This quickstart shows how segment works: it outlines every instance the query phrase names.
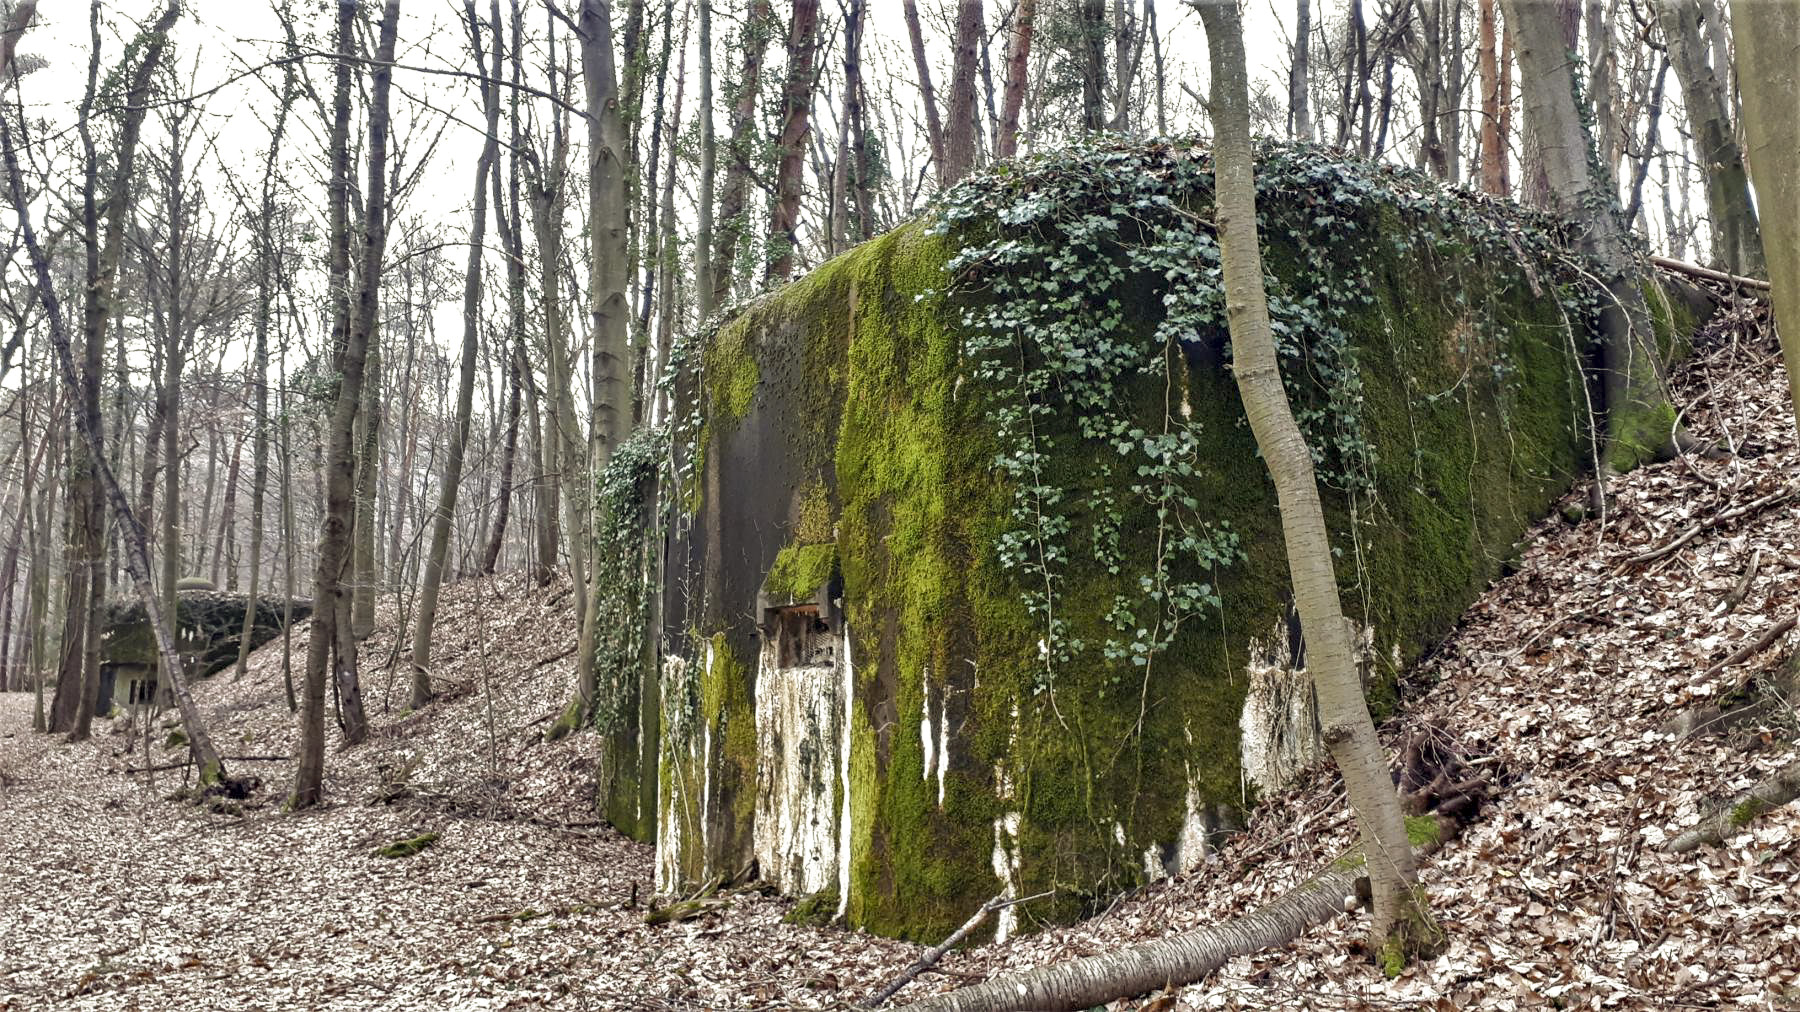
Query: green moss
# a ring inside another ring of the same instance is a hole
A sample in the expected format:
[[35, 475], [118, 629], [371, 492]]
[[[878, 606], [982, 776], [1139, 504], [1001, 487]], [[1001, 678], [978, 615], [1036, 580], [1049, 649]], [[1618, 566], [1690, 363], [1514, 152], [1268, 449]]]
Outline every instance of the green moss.
[[798, 901], [782, 918], [783, 923], [817, 927], [827, 925], [835, 918], [839, 902], [839, 891], [834, 887], [810, 894]]
[[1733, 806], [1729, 816], [1731, 826], [1735, 828], [1744, 826], [1768, 810], [1768, 805], [1759, 799], [1752, 797]]
[[816, 545], [834, 541], [835, 524], [832, 506], [828, 492], [822, 482], [814, 482], [799, 493], [793, 532], [794, 542], [803, 545]]
[[1382, 946], [1380, 960], [1383, 973], [1390, 978], [1396, 978], [1404, 971], [1407, 964], [1407, 958], [1403, 941], [1397, 936], [1390, 936]]
[[583, 725], [584, 710], [579, 697], [570, 700], [558, 717], [545, 732], [545, 741], [555, 741], [565, 737]]
[[708, 379], [709, 409], [708, 417], [729, 425], [739, 421], [749, 412], [761, 376], [760, 366], [751, 346], [751, 317], [742, 317], [721, 327], [706, 350], [706, 375]]
[[177, 729], [170, 732], [166, 737], [162, 744], [164, 749], [174, 749], [186, 746], [188, 743], [188, 738], [182, 729]]
[[829, 581], [836, 562], [836, 548], [834, 544], [813, 544], [789, 545], [779, 552], [764, 584], [764, 591], [772, 601], [777, 600], [787, 602], [809, 600]]
[[1435, 845], [1439, 843], [1441, 830], [1437, 817], [1431, 815], [1405, 816], [1405, 828], [1409, 843], [1415, 848]]
[[433, 832], [426, 832], [413, 837], [399, 840], [374, 850], [375, 856], [391, 859], [405, 858], [416, 855], [434, 845], [440, 839], [440, 834]]

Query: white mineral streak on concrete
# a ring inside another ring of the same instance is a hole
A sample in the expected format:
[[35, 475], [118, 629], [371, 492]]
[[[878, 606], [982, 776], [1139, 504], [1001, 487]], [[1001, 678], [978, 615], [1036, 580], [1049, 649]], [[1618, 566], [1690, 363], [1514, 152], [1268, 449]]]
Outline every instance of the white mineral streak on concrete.
[[930, 672], [928, 668], [921, 674], [922, 702], [922, 712], [920, 728], [923, 760], [922, 769], [922, 778], [928, 781], [932, 777], [935, 758], [935, 742], [932, 732], [933, 728], [930, 705], [931, 695]]
[[838, 697], [842, 681], [836, 663], [778, 667], [775, 641], [771, 637], [760, 654], [754, 702], [758, 753], [752, 845], [764, 878], [788, 895], [804, 895], [828, 888], [840, 882], [839, 859], [840, 836], [837, 779], [842, 768], [842, 708]]
[[1278, 620], [1267, 640], [1253, 638], [1249, 644], [1248, 689], [1240, 719], [1240, 750], [1243, 770], [1250, 781], [1265, 791], [1274, 791], [1316, 759], [1319, 731], [1310, 673], [1303, 668], [1294, 669], [1287, 624]]
[[[1322, 753], [1316, 699], [1309, 670], [1294, 667], [1286, 624], [1278, 621], [1268, 641], [1252, 639], [1246, 672], [1250, 683], [1240, 718], [1240, 751], [1243, 770], [1247, 779], [1265, 792], [1275, 791], [1318, 760]], [[1356, 628], [1352, 622], [1351, 641], [1359, 667], [1366, 669], [1374, 655], [1374, 627]]]
[[938, 803], [941, 809], [945, 800], [945, 778], [949, 760], [949, 744], [948, 721], [945, 711], [943, 698], [940, 693], [940, 710], [938, 726], [939, 732], [939, 743], [937, 753]]
[[[995, 842], [992, 858], [992, 866], [996, 876], [1003, 884], [1002, 895], [1013, 898], [1019, 897], [1019, 879], [1017, 853], [1017, 843], [1021, 821], [1020, 813], [1012, 811], [994, 819]], [[1009, 906], [998, 912], [995, 942], [1005, 942], [1017, 929], [1017, 908]]]
[[[662, 736], [658, 775], [656, 854], [656, 888], [665, 894], [677, 891], [681, 884], [680, 862], [685, 827], [695, 821], [697, 801], [688, 789], [688, 774], [698, 761], [693, 749], [694, 717], [686, 708], [686, 691], [670, 691], [662, 695]], [[662, 684], [666, 686], [685, 686], [687, 662], [684, 657], [672, 656], [664, 658]], [[660, 787], [665, 768], [667, 772], [668, 789], [665, 793]]]
[[842, 675], [839, 768], [839, 837], [837, 858], [839, 894], [836, 916], [841, 918], [846, 913], [850, 894], [852, 835], [850, 765], [855, 685], [848, 624], [843, 622], [843, 645], [839, 656]]

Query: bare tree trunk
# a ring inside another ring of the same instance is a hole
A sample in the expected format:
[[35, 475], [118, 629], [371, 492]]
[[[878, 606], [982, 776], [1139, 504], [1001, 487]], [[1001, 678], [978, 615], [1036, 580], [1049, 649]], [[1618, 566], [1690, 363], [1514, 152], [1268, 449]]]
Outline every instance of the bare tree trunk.
[[1313, 138], [1309, 106], [1309, 67], [1312, 0], [1297, 0], [1296, 24], [1293, 42], [1289, 78], [1289, 135], [1306, 142]]
[[1105, 128], [1105, 43], [1107, 34], [1105, 0], [1081, 0], [1079, 11], [1079, 40], [1081, 59], [1082, 103], [1082, 126], [1084, 130], [1097, 131]]
[[376, 553], [376, 510], [382, 425], [381, 370], [381, 322], [378, 318], [370, 322], [363, 389], [363, 402], [358, 413], [355, 440], [357, 458], [354, 499], [355, 518], [352, 533], [351, 637], [359, 641], [374, 631], [376, 602], [380, 589]]
[[1495, 0], [1479, 0], [1478, 15], [1478, 69], [1481, 94], [1481, 185], [1484, 192], [1497, 196], [1507, 196], [1506, 164], [1507, 156], [1506, 141], [1501, 128], [1500, 65], [1495, 13]]
[[[624, 182], [625, 129], [618, 110], [617, 79], [613, 62], [610, 6], [600, 0], [583, 0], [580, 15], [583, 76], [588, 108], [591, 283], [595, 403], [590, 435], [591, 481], [597, 482], [611, 455], [629, 432], [630, 424], [623, 370], [629, 359], [627, 332], [625, 226], [630, 213]], [[590, 578], [577, 654], [578, 695], [583, 715], [591, 713], [597, 689], [594, 659], [598, 597], [602, 589], [596, 580]], [[589, 510], [591, 529], [569, 535], [590, 538], [590, 545], [598, 543], [598, 525], [604, 522], [597, 503]]]
[[1011, 158], [1017, 154], [1020, 115], [1028, 86], [1028, 66], [1035, 25], [1037, 0], [1018, 0], [1009, 34], [1005, 63], [1005, 78], [997, 153], [1000, 158]]
[[[440, 591], [443, 579], [472, 413], [472, 400], [480, 329], [482, 290], [482, 259], [487, 224], [489, 176], [498, 154], [499, 88], [502, 55], [501, 28], [498, 0], [491, 0], [491, 31], [493, 37], [490, 74], [493, 84], [482, 84], [486, 138], [477, 162], [463, 303], [464, 328], [454, 422], [438, 501], [434, 511], [431, 544], [425, 560], [424, 577], [420, 592], [411, 656], [412, 685], [410, 706], [415, 710], [428, 704], [432, 694], [430, 678], [431, 645]], [[480, 19], [471, 0], [463, 0], [472, 53], [478, 65], [483, 58]]]
[[950, 186], [963, 179], [974, 168], [977, 118], [976, 85], [979, 49], [984, 33], [982, 0], [959, 0], [948, 111], [950, 118], [945, 134], [942, 160], [940, 164], [940, 186]]
[[[321, 801], [324, 741], [324, 696], [326, 667], [335, 646], [337, 654], [336, 672], [348, 743], [358, 743], [367, 735], [355, 665], [355, 640], [341, 622], [344, 606], [341, 573], [350, 550], [351, 527], [354, 522], [355, 418], [361, 404], [369, 331], [374, 322], [385, 236], [388, 115], [392, 65], [400, 0], [387, 0], [381, 23], [371, 95], [362, 280], [354, 320], [345, 305], [339, 309], [339, 382], [327, 431], [325, 507], [315, 571], [314, 612], [306, 662], [299, 769], [291, 805], [300, 809]], [[349, 177], [350, 61], [355, 55], [355, 5], [340, 0], [338, 27], [339, 58], [331, 142], [333, 274], [347, 293], [349, 277]]]
[[1785, 362], [1791, 398], [1800, 419], [1800, 175], [1796, 174], [1794, 160], [1800, 146], [1800, 69], [1793, 57], [1800, 48], [1800, 5], [1734, 0], [1731, 6], [1737, 46], [1743, 99], [1743, 123], [1762, 216], [1761, 239], [1772, 288], [1774, 312]]
[[[797, 231], [804, 178], [804, 155], [816, 79], [818, 0], [795, 0], [787, 48], [787, 69], [783, 92], [782, 125], [777, 143], [779, 154], [770, 240], [773, 247], [766, 276], [772, 280], [784, 280], [792, 276], [798, 237]], [[975, 3], [979, 13], [979, 0], [964, 0]]]
[[903, 0], [902, 10], [908, 33], [926, 119], [927, 135], [933, 162], [941, 182], [944, 172], [946, 153], [944, 131], [924, 42], [923, 30], [915, 0]]
[[[123, 530], [126, 561], [137, 595], [145, 608], [158, 649], [160, 672], [168, 678], [204, 788], [228, 782], [226, 771], [188, 689], [170, 620], [150, 583], [150, 566], [143, 532], [106, 457], [96, 412], [77, 411], [76, 419], [99, 490]], [[133, 71], [110, 189], [106, 240], [98, 274], [90, 277], [88, 302], [100, 297], [102, 326], [123, 240], [124, 207], [129, 197], [135, 153], [151, 77], [166, 46], [167, 35], [180, 11], [173, 3], [164, 10], [147, 38], [141, 58]], [[44, 309], [52, 344], [64, 384], [73, 400], [84, 394], [74, 359], [67, 325], [54, 286], [49, 260], [35, 234], [10, 124], [0, 116], [0, 143], [7, 171], [9, 192], [34, 272], [38, 298]], [[26, 0], [15, 7], [6, 26], [4, 49], [0, 49], [0, 73], [10, 74], [13, 46], [34, 13], [35, 3]], [[86, 225], [99, 223], [91, 198], [83, 211]], [[90, 720], [94, 703], [91, 685], [82, 706]], [[83, 104], [82, 120], [84, 134], [92, 101]], [[93, 23], [97, 34], [97, 6]]]
[[1705, 183], [1711, 219], [1712, 249], [1715, 264], [1733, 274], [1761, 276], [1765, 271], [1761, 234], [1742, 154], [1733, 126], [1726, 87], [1721, 75], [1729, 75], [1729, 69], [1708, 63], [1709, 48], [1702, 36], [1703, 15], [1699, 0], [1659, 0], [1656, 6], [1670, 61], [1679, 81], [1696, 148], [1696, 159]]
[[1668, 405], [1644, 293], [1642, 268], [1629, 250], [1614, 187], [1599, 168], [1577, 99], [1566, 42], [1566, 26], [1555, 7], [1524, 0], [1506, 0], [1506, 14], [1516, 33], [1526, 116], [1535, 136], [1556, 211], [1582, 224], [1579, 243], [1594, 259], [1596, 272], [1610, 293], [1600, 310], [1603, 401], [1606, 433], [1605, 467], [1624, 469], [1643, 458], [1667, 451], [1675, 440], [1674, 414]]
[[749, 233], [747, 221], [751, 164], [755, 154], [756, 101], [771, 15], [769, 0], [752, 0], [745, 31], [743, 60], [733, 108], [724, 184], [719, 196], [718, 219], [714, 224], [711, 270], [712, 294], [706, 308], [715, 311], [729, 300], [735, 279], [738, 244]]
[[711, 18], [712, 6], [710, 0], [699, 0], [699, 30], [698, 53], [700, 82], [699, 115], [700, 164], [698, 186], [696, 235], [692, 255], [695, 278], [696, 316], [700, 324], [709, 319], [716, 306], [717, 292], [713, 269], [714, 224], [713, 219], [717, 149], [713, 119], [713, 75]]
[[234, 678], [241, 678], [247, 669], [261, 587], [265, 516], [265, 498], [268, 475], [268, 339], [275, 296], [276, 198], [276, 158], [285, 134], [293, 91], [293, 70], [284, 71], [284, 80], [269, 148], [265, 152], [260, 211], [257, 235], [257, 301], [255, 309], [252, 368], [254, 387], [253, 450], [248, 595], [250, 605], [245, 611]]
[[502, 550], [515, 488], [514, 478], [525, 382], [524, 373], [529, 367], [525, 336], [526, 303], [519, 158], [522, 145], [519, 111], [519, 89], [522, 65], [517, 55], [523, 41], [522, 18], [517, 0], [513, 0], [511, 15], [512, 40], [510, 67], [513, 87], [509, 94], [509, 147], [507, 189], [503, 201], [498, 172], [490, 172], [496, 222], [506, 254], [510, 337], [506, 372], [507, 394], [507, 419], [500, 480], [499, 501], [494, 526], [483, 557], [481, 571], [490, 575], [495, 571]]
[[1341, 771], [1361, 833], [1361, 845], [1373, 891], [1370, 943], [1388, 966], [1428, 950], [1437, 932], [1419, 886], [1401, 809], [1363, 694], [1351, 646], [1348, 620], [1344, 617], [1310, 451], [1290, 409], [1282, 382], [1268, 314], [1256, 221], [1248, 95], [1241, 29], [1234, 4], [1198, 4], [1206, 30], [1213, 71], [1212, 112], [1215, 125], [1215, 198], [1235, 378], [1251, 427], [1276, 487], [1295, 601], [1307, 642], [1307, 659], [1317, 697], [1322, 735]]

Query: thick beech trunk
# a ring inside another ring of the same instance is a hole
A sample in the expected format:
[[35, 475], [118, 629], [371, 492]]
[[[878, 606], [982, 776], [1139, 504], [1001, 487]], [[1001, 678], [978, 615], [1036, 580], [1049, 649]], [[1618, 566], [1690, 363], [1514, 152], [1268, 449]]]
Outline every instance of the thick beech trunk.
[[1579, 108], [1568, 55], [1566, 9], [1527, 0], [1504, 0], [1507, 18], [1515, 33], [1525, 111], [1537, 148], [1553, 208], [1580, 225], [1579, 246], [1593, 257], [1596, 273], [1608, 292], [1600, 312], [1602, 393], [1606, 442], [1604, 466], [1621, 469], [1673, 447], [1674, 414], [1668, 405], [1644, 291], [1644, 270], [1631, 253], [1616, 194], [1607, 174], [1598, 168], [1592, 141]]
[[1739, 79], [1743, 94], [1743, 121], [1761, 215], [1761, 235], [1790, 392], [1800, 420], [1800, 176], [1793, 161], [1800, 150], [1800, 65], [1794, 58], [1800, 47], [1800, 5], [1752, 0], [1733, 0], [1732, 10], [1740, 68]]

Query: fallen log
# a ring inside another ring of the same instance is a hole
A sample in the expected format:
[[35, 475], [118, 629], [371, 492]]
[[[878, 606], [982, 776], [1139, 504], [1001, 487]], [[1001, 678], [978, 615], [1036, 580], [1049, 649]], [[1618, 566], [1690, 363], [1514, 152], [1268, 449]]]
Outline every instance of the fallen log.
[[1690, 276], [1749, 289], [1760, 292], [1767, 292], [1771, 290], [1770, 282], [1752, 278], [1739, 276], [1662, 256], [1652, 255], [1648, 258], [1654, 265], [1665, 269]]
[[1232, 958], [1287, 943], [1310, 928], [1344, 912], [1345, 897], [1355, 894], [1355, 882], [1361, 873], [1360, 864], [1340, 859], [1321, 873], [1247, 915], [1212, 926], [1095, 955], [1042, 966], [1015, 976], [1003, 977], [920, 1000], [904, 1007], [917, 1012], [1069, 1012], [1103, 1005], [1122, 996], [1138, 995], [1194, 982], [1217, 970]]
[[1664, 845], [1661, 849], [1671, 853], [1687, 853], [1706, 845], [1717, 845], [1742, 831], [1755, 819], [1800, 797], [1800, 761], [1795, 761], [1779, 770], [1736, 797], [1693, 827]]
[[879, 992], [862, 1002], [860, 1007], [873, 1009], [880, 1006], [920, 974], [930, 969], [951, 949], [960, 943], [974, 931], [994, 912], [1013, 906], [1052, 895], [1046, 892], [1018, 899], [1008, 899], [998, 894], [981, 907], [962, 925], [942, 942], [925, 953], [910, 967]]

